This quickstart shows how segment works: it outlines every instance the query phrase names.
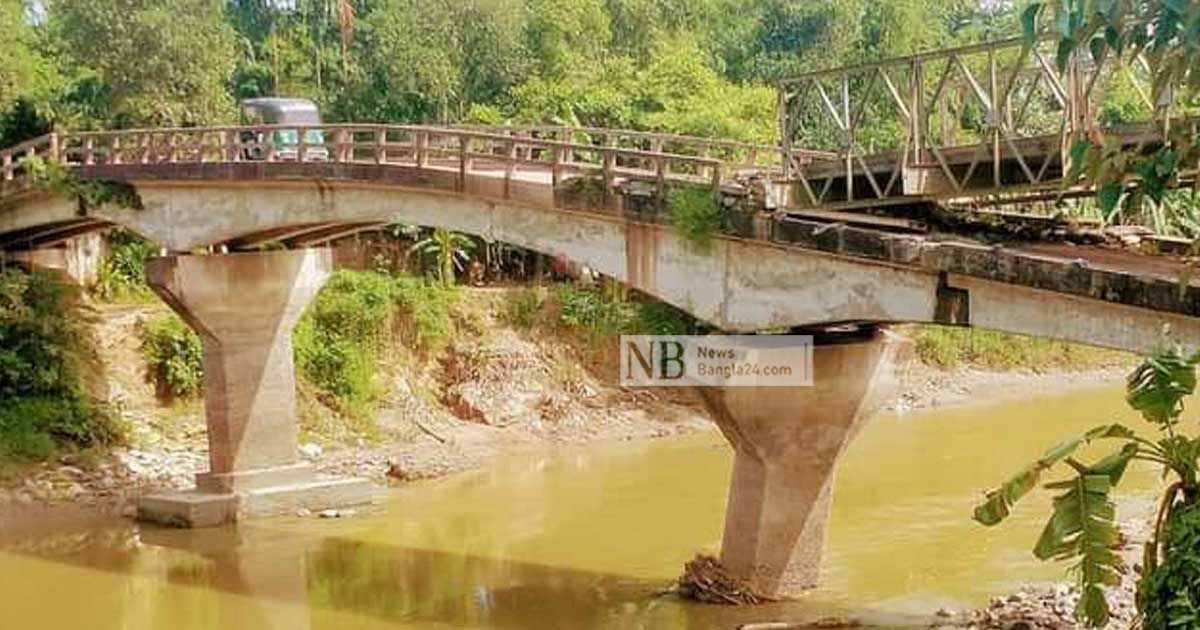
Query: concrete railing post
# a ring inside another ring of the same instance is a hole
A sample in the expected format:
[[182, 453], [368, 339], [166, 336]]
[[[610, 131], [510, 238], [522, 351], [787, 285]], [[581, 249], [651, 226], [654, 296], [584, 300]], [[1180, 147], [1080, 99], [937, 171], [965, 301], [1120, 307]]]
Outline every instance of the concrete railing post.
[[900, 345], [896, 336], [874, 330], [868, 335], [814, 348], [813, 387], [773, 387], [701, 388], [723, 434], [734, 448], [735, 456], [720, 559], [726, 571], [746, 582], [757, 595], [771, 598], [792, 596], [817, 584], [831, 498], [835, 466], [841, 454], [890, 389], [892, 355]]
[[292, 332], [303, 311], [331, 274], [332, 260], [328, 250], [309, 249], [208, 256], [171, 256], [149, 260], [145, 274], [153, 290], [200, 335], [203, 343], [204, 404], [209, 443], [210, 472], [198, 474], [196, 492], [143, 498], [138, 510], [143, 518], [190, 526], [208, 526], [236, 520], [238, 516], [279, 511], [297, 507], [328, 507], [327, 502], [361, 502], [365, 481], [317, 481], [310, 465], [297, 462], [298, 434]]

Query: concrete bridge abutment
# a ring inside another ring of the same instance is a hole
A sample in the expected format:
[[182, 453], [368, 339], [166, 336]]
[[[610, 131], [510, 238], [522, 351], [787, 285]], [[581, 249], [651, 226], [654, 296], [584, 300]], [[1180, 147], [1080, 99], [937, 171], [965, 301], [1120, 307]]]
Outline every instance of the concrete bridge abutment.
[[298, 462], [298, 429], [292, 335], [297, 321], [333, 272], [329, 250], [308, 249], [207, 256], [178, 255], [153, 259], [147, 264], [146, 277], [153, 290], [202, 338], [204, 407], [208, 434], [210, 471], [197, 475], [194, 491], [145, 497], [139, 502], [139, 518], [178, 526], [203, 527], [235, 521], [242, 517], [286, 512], [301, 507], [312, 509], [367, 502], [371, 497], [371, 485], [363, 479], [320, 479], [309, 464]]
[[735, 454], [720, 559], [725, 570], [748, 585], [756, 595], [767, 598], [784, 598], [797, 595], [817, 584], [831, 502], [835, 467], [841, 455], [867, 420], [894, 389], [893, 359], [903, 339], [883, 330], [870, 328], [841, 335], [817, 335], [813, 359], [813, 387], [755, 387], [701, 388], [702, 394]]

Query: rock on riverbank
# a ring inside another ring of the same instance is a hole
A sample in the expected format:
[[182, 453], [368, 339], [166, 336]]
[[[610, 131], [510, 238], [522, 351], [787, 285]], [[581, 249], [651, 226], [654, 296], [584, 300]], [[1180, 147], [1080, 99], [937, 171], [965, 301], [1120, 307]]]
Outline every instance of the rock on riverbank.
[[[958, 614], [947, 610], [939, 611], [939, 617], [946, 619], [943, 627], [1018, 630], [1082, 630], [1086, 628], [1073, 615], [1079, 599], [1079, 590], [1074, 584], [1062, 582], [1050, 585], [1028, 586], [1008, 595], [994, 598], [987, 607]], [[1107, 596], [1112, 617], [1106, 629], [1114, 630], [1130, 628], [1136, 617], [1136, 585], [1138, 578], [1139, 561], [1146, 541], [1150, 538], [1155, 507], [1153, 498], [1131, 498], [1119, 501], [1117, 512], [1128, 516], [1119, 524], [1122, 536], [1121, 555], [1125, 564], [1121, 573], [1121, 585], [1108, 590]]]

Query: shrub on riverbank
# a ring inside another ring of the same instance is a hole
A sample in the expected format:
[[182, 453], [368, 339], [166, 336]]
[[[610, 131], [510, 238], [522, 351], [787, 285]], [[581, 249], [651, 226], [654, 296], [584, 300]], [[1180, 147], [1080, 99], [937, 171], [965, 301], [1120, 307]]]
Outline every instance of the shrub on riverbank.
[[145, 280], [145, 262], [153, 255], [154, 249], [150, 242], [135, 234], [126, 230], [114, 230], [106, 235], [109, 250], [109, 254], [100, 270], [97, 281], [92, 290], [96, 297], [107, 302], [149, 302], [156, 299]]
[[914, 339], [917, 358], [923, 363], [947, 369], [967, 365], [983, 368], [1004, 370], [1021, 369], [1037, 370], [1055, 367], [1072, 368], [1083, 368], [1130, 362], [1132, 357], [1124, 353], [1041, 338], [1024, 336], [983, 329], [929, 325], [914, 327], [910, 332]]
[[202, 345], [199, 336], [186, 325], [177, 315], [164, 315], [151, 320], [142, 332], [142, 349], [160, 391], [174, 398], [185, 399], [194, 397], [200, 393], [202, 384]]
[[649, 334], [653, 335], [692, 334], [704, 326], [688, 314], [666, 303], [634, 301], [616, 298], [594, 290], [580, 289], [565, 285], [558, 289], [556, 296], [559, 307], [559, 322], [569, 328], [582, 329], [595, 334], [606, 336], [629, 334]]
[[358, 427], [369, 432], [373, 429], [375, 404], [380, 392], [376, 377], [377, 368], [387, 345], [393, 341], [398, 321], [403, 323], [402, 331], [411, 331], [411, 341], [419, 351], [435, 351], [447, 344], [454, 329], [450, 312], [457, 295], [456, 290], [408, 276], [395, 277], [375, 272], [342, 271], [335, 274], [300, 321], [293, 337], [297, 369], [303, 385], [311, 386], [318, 399]]
[[14, 269], [0, 270], [0, 459], [39, 459], [51, 456], [61, 448], [80, 448], [116, 444], [124, 440], [124, 431], [118, 419], [104, 407], [88, 399], [82, 390], [81, 377], [84, 358], [89, 350], [89, 338], [78, 309], [77, 290], [60, 284], [50, 273], [28, 273]]

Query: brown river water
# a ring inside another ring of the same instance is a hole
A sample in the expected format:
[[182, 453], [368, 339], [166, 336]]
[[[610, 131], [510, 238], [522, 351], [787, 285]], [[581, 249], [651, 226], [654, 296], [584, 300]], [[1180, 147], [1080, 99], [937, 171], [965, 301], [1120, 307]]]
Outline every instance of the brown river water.
[[[36, 537], [0, 534], [0, 628], [107, 629], [321, 629], [325, 628], [732, 629], [743, 623], [849, 616], [880, 627], [927, 626], [938, 607], [974, 607], [1025, 584], [1059, 578], [1063, 567], [1036, 562], [1029, 553], [1046, 513], [1047, 496], [1031, 498], [1004, 528], [985, 529], [970, 520], [971, 508], [984, 491], [1057, 442], [1114, 419], [1138, 422], [1123, 406], [1119, 387], [1038, 399], [877, 417], [846, 453], [837, 481], [822, 587], [799, 601], [748, 609], [696, 604], [661, 595], [695, 552], [717, 548], [731, 463], [729, 451], [717, 434], [512, 455], [482, 470], [392, 490], [385, 503], [348, 519], [277, 518], [204, 532], [140, 528], [123, 521], [100, 522], [83, 529], [57, 531], [50, 522]], [[1140, 469], [1131, 475], [1126, 492], [1140, 494], [1154, 488], [1155, 476]]]

